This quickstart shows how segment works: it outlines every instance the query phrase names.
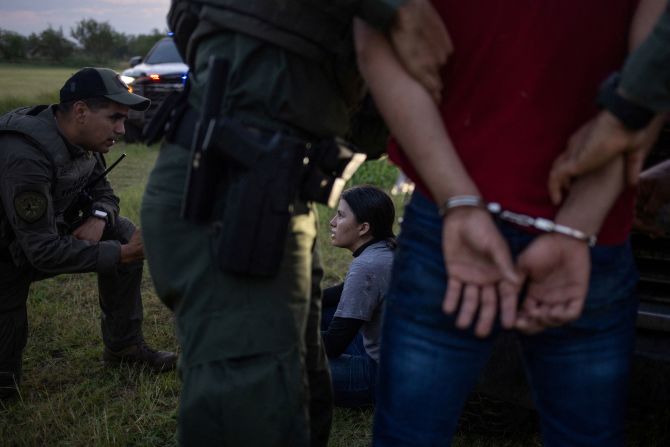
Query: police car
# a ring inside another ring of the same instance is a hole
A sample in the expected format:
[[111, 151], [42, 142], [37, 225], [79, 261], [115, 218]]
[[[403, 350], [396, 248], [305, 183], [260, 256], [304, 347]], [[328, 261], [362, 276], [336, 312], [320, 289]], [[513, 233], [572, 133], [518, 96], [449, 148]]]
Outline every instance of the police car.
[[141, 141], [141, 130], [151, 119], [157, 109], [168, 95], [174, 91], [179, 91], [183, 89], [187, 77], [188, 67], [184, 62], [178, 52], [172, 37], [168, 36], [158, 41], [151, 49], [144, 58], [136, 56], [129, 60], [130, 67], [122, 72], [121, 79], [128, 85], [132, 92], [151, 99], [151, 106], [145, 112], [130, 111], [126, 124], [126, 142]]

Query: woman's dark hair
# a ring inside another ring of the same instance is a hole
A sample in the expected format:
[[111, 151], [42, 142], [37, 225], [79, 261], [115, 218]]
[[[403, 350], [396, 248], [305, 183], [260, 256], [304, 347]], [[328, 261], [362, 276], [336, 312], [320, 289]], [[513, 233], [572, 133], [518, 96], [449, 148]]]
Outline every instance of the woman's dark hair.
[[363, 223], [367, 222], [370, 226], [370, 233], [375, 240], [386, 240], [392, 248], [395, 247], [395, 236], [393, 232], [393, 226], [395, 218], [395, 210], [394, 205], [389, 195], [377, 187], [370, 185], [360, 185], [348, 189], [343, 192], [341, 197], [348, 205], [359, 223]]

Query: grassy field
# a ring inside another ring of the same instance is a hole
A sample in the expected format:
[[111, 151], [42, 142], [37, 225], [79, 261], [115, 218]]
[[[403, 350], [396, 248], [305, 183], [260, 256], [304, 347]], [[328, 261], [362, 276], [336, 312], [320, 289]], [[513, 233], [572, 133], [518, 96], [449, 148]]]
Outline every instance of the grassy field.
[[[53, 67], [42, 65], [28, 65], [0, 63], [0, 109], [0, 113], [22, 106], [53, 103], [58, 101], [58, 92], [68, 78], [78, 70], [76, 68], [66, 67]], [[117, 66], [117, 70], [122, 69]]]
[[[6, 406], [0, 403], [0, 445], [19, 446], [59, 445], [64, 446], [147, 446], [175, 444], [176, 414], [180, 386], [176, 373], [157, 375], [125, 368], [119, 370], [104, 368], [101, 359], [102, 346], [100, 336], [96, 278], [94, 274], [63, 275], [33, 284], [28, 303], [30, 326], [28, 345], [24, 357], [24, 373], [20, 399]], [[122, 213], [137, 222], [142, 190], [157, 153], [157, 148], [121, 144], [107, 157], [111, 161], [123, 151], [129, 155], [110, 175], [110, 180], [121, 199]], [[161, 349], [178, 350], [171, 313], [158, 301], [146, 268], [142, 288], [145, 311], [144, 335], [150, 344]], [[354, 447], [370, 445], [372, 410], [354, 410], [336, 409], [330, 445], [337, 447]], [[328, 223], [333, 211], [325, 207], [319, 207], [320, 242], [326, 274], [324, 285], [328, 286], [342, 280], [351, 258], [349, 252], [331, 247], [328, 240]], [[367, 163], [352, 181], [356, 183], [369, 182], [375, 179], [388, 189], [395, 177], [396, 170], [383, 160]], [[494, 438], [463, 433], [456, 442], [460, 446], [486, 446], [509, 445], [509, 439], [500, 445]], [[396, 198], [400, 208], [402, 198]]]
[[0, 96], [0, 113], [21, 106], [37, 104], [50, 104], [58, 101], [58, 92], [64, 83], [76, 70], [72, 68], [37, 66], [28, 66], [12, 64], [0, 64], [0, 84], [2, 88]]
[[[32, 285], [28, 305], [30, 328], [29, 339], [24, 358], [24, 379], [19, 400], [7, 405], [0, 404], [0, 446], [167, 446], [175, 444], [176, 417], [180, 387], [176, 372], [157, 376], [125, 368], [118, 370], [104, 368], [101, 361], [102, 345], [100, 336], [96, 278], [94, 274], [62, 275]], [[0, 86], [12, 85], [0, 93], [0, 112], [22, 105], [55, 101], [60, 84], [73, 70], [56, 68], [27, 68], [0, 64]], [[109, 177], [122, 201], [122, 213], [137, 222], [139, 206], [144, 185], [158, 149], [120, 143], [108, 157], [109, 162], [125, 151], [129, 156]], [[161, 349], [178, 350], [171, 313], [158, 301], [146, 269], [142, 287], [145, 310], [144, 332], [148, 343]], [[372, 410], [350, 410], [336, 409], [330, 445], [337, 447], [356, 447], [370, 445]], [[502, 434], [476, 428], [461, 431], [453, 443], [460, 447], [531, 446], [540, 445], [537, 433], [514, 426]], [[343, 278], [351, 258], [348, 252], [330, 247], [327, 228], [333, 210], [319, 207], [320, 243], [326, 273], [324, 286], [332, 285]], [[647, 446], [668, 445], [668, 417], [654, 417], [632, 426], [631, 445]], [[352, 183], [374, 183], [389, 189], [397, 171], [384, 160], [367, 163], [355, 176]], [[396, 197], [396, 205], [401, 211], [403, 197]]]

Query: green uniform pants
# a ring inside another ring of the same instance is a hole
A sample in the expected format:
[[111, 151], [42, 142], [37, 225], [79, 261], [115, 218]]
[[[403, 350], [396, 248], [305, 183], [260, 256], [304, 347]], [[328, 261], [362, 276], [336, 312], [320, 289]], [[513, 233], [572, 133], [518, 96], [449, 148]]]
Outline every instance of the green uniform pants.
[[[28, 264], [17, 268], [10, 260], [0, 259], [0, 397], [6, 394], [13, 394], [15, 386], [20, 382], [22, 370], [22, 356], [28, 337], [28, 321], [26, 307], [30, 283], [57, 275], [38, 271]], [[117, 350], [143, 341], [142, 328], [143, 312], [140, 288], [143, 271], [143, 262], [135, 262], [121, 265], [114, 270], [106, 273], [98, 273], [99, 300], [102, 312], [101, 317], [101, 330], [104, 344], [112, 350]], [[135, 230], [134, 224], [126, 218], [118, 217], [114, 228], [107, 228], [103, 234], [102, 240], [118, 240], [122, 243], [127, 243]]]
[[258, 278], [223, 273], [217, 266], [214, 250], [215, 227], [189, 223], [179, 217], [188, 160], [188, 151], [174, 144], [165, 144], [150, 177], [142, 204], [141, 217], [148, 261], [157, 292], [163, 301], [175, 311], [178, 337], [181, 345], [180, 371], [183, 381], [178, 423], [178, 437], [181, 445], [290, 446], [326, 445], [330, 427], [332, 394], [328, 369], [318, 330], [320, 317], [320, 268], [313, 266], [316, 229], [315, 213], [305, 204], [298, 205], [291, 221], [280, 272], [273, 278]]

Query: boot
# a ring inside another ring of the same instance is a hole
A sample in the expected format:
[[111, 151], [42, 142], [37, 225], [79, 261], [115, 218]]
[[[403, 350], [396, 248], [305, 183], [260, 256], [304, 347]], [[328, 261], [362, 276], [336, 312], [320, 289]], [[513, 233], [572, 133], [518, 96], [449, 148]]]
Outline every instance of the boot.
[[163, 372], [175, 370], [177, 361], [177, 353], [162, 351], [157, 351], [149, 347], [143, 342], [128, 346], [117, 351], [113, 351], [106, 346], [103, 355], [103, 360], [106, 366], [119, 366], [123, 364], [138, 367], [145, 367], [154, 372]]

